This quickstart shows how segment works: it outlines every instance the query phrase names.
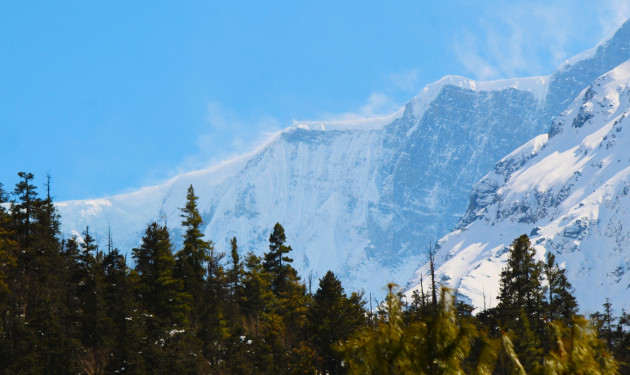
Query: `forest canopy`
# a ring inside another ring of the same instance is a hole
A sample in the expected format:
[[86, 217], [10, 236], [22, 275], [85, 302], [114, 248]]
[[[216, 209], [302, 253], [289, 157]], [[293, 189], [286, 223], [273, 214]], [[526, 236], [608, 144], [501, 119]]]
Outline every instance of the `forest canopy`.
[[304, 280], [292, 266], [291, 249], [281, 223], [272, 227], [267, 250], [243, 253], [234, 237], [223, 252], [202, 234], [203, 224], [193, 186], [189, 186], [181, 216], [183, 238], [174, 240], [168, 227], [157, 222], [149, 223], [137, 249], [115, 249], [110, 233], [105, 248], [100, 247], [87, 227], [80, 237], [64, 238], [60, 232], [60, 218], [53, 204], [49, 177], [40, 196], [31, 173], [20, 172], [18, 184], [8, 193], [0, 183], [0, 372], [4, 374], [338, 374], [517, 374], [629, 373], [630, 315], [613, 316], [610, 301], [590, 321], [580, 316], [570, 283], [550, 252], [544, 262], [535, 261], [535, 251], [525, 234], [513, 242], [506, 266], [501, 275], [497, 307], [472, 314], [473, 308], [456, 299], [456, 293], [433, 283], [417, 294], [409, 304], [403, 304], [401, 291], [392, 284], [385, 300], [369, 309], [362, 292], [346, 292], [334, 272], [327, 272], [313, 289], [312, 280]]

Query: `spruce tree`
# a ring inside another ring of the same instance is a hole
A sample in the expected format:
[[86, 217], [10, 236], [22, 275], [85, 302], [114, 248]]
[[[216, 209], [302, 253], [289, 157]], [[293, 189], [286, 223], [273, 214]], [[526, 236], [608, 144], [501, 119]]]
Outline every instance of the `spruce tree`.
[[272, 278], [272, 283], [271, 288], [277, 296], [283, 289], [289, 276], [289, 270], [290, 264], [293, 260], [286, 255], [292, 250], [290, 246], [285, 246], [286, 238], [283, 227], [278, 223], [276, 223], [269, 238], [269, 251], [265, 253], [263, 266], [266, 272], [270, 274]]
[[210, 250], [214, 247], [212, 243], [202, 239], [203, 235], [201, 228], [203, 221], [197, 207], [197, 202], [198, 198], [195, 194], [193, 186], [191, 184], [187, 191], [185, 207], [181, 208], [182, 225], [185, 229], [183, 245], [182, 249], [176, 253], [176, 277], [183, 281], [184, 287], [184, 291], [192, 296], [192, 301], [190, 319], [191, 328], [195, 331], [199, 328], [199, 321], [203, 308], [203, 298], [206, 270], [206, 265], [209, 259]]
[[547, 278], [548, 286], [547, 309], [548, 319], [552, 321], [560, 319], [567, 325], [571, 325], [573, 317], [577, 314], [578, 308], [577, 302], [572, 293], [573, 289], [565, 274], [565, 270], [559, 267], [556, 262], [554, 254], [548, 251], [546, 254], [546, 260], [544, 270], [546, 280]]
[[500, 290], [498, 298], [499, 302], [497, 308], [499, 312], [501, 322], [506, 330], [513, 327], [517, 324], [522, 308], [535, 332], [540, 332], [543, 324], [541, 317], [544, 306], [544, 300], [542, 283], [543, 279], [543, 264], [535, 259], [535, 251], [526, 235], [522, 235], [514, 241], [511, 247], [507, 263], [500, 275]]
[[199, 335], [204, 343], [203, 351], [206, 359], [212, 367], [216, 368], [223, 367], [223, 361], [227, 348], [226, 344], [230, 336], [229, 322], [226, 315], [226, 311], [228, 298], [228, 290], [226, 276], [221, 261], [225, 253], [218, 253], [211, 247], [207, 265], [207, 275], [204, 289], [202, 314], [200, 320], [200, 326]]
[[81, 340], [85, 350], [80, 360], [85, 369], [97, 369], [106, 367], [110, 358], [110, 354], [114, 344], [113, 321], [107, 314], [107, 307], [105, 299], [105, 278], [102, 265], [103, 254], [99, 249], [94, 238], [89, 234], [89, 227], [83, 233], [83, 240], [80, 244], [79, 267], [80, 279], [79, 283], [78, 296], [80, 303], [80, 314]]
[[132, 249], [133, 257], [136, 261], [136, 270], [138, 274], [139, 284], [138, 289], [142, 305], [151, 317], [157, 331], [162, 335], [173, 329], [185, 329], [188, 325], [188, 317], [191, 307], [191, 296], [184, 289], [183, 282], [174, 275], [175, 260], [172, 253], [172, 246], [168, 229], [153, 222], [147, 228], [140, 247]]
[[137, 260], [135, 273], [131, 276], [137, 275], [137, 289], [143, 312], [147, 335], [147, 339], [143, 342], [142, 351], [143, 355], [142, 360], [147, 368], [158, 374], [183, 373], [200, 372], [201, 346], [191, 329], [188, 318], [191, 310], [191, 297], [184, 289], [183, 281], [174, 276], [175, 260], [172, 253], [172, 246], [168, 229], [153, 222], [147, 228], [140, 247], [133, 250], [133, 257]]
[[[7, 202], [8, 197], [6, 193], [3, 189], [0, 182], [0, 312], [6, 311], [7, 307], [9, 294], [11, 291], [9, 287], [10, 282], [9, 278], [12, 274], [13, 270], [16, 266], [17, 259], [16, 258], [17, 244], [14, 240], [14, 235], [10, 226], [10, 217], [5, 208], [1, 204]], [[0, 325], [0, 335], [4, 329], [2, 325]]]
[[365, 316], [364, 303], [358, 295], [354, 294], [351, 298], [347, 297], [340, 282], [332, 272], [328, 271], [319, 283], [319, 287], [313, 298], [313, 303], [308, 313], [309, 330], [311, 339], [320, 359], [318, 370], [322, 373], [327, 373], [332, 375], [345, 373], [341, 363], [343, 359], [340, 353], [335, 350], [335, 346], [344, 341], [356, 330], [365, 324]]

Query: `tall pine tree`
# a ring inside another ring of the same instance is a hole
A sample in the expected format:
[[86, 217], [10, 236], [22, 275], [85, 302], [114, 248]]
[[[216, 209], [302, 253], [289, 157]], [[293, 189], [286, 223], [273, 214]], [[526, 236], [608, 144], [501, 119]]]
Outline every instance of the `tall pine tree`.
[[198, 198], [195, 194], [193, 186], [191, 184], [187, 192], [185, 207], [181, 208], [182, 225], [185, 230], [183, 245], [182, 249], [176, 253], [176, 276], [183, 281], [184, 287], [184, 291], [192, 296], [192, 301], [190, 319], [191, 328], [195, 331], [199, 329], [199, 321], [203, 312], [203, 295], [205, 287], [206, 265], [209, 259], [210, 250], [213, 246], [211, 242], [203, 240], [203, 234], [201, 231], [203, 221], [197, 207], [197, 202]]

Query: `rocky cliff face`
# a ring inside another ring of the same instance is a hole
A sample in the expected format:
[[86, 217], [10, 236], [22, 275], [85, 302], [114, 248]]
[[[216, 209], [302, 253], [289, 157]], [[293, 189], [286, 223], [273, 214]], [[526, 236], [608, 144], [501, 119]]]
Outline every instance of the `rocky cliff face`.
[[587, 58], [569, 64], [551, 76], [478, 83], [462, 77], [449, 76], [428, 86], [389, 121], [375, 127], [373, 122], [342, 127], [300, 125], [288, 128], [259, 150], [235, 160], [209, 169], [181, 175], [159, 186], [148, 187], [132, 193], [94, 200], [62, 202], [58, 205], [66, 235], [79, 234], [88, 224], [91, 231], [104, 238], [109, 226], [118, 248], [127, 252], [138, 243], [147, 224], [154, 220], [165, 221], [171, 227], [175, 240], [179, 241], [179, 207], [183, 206], [186, 189], [191, 183], [200, 197], [199, 205], [206, 225], [205, 233], [221, 251], [228, 249], [228, 239], [236, 235], [242, 252], [251, 250], [259, 254], [266, 250], [269, 231], [277, 221], [285, 227], [289, 244], [293, 247], [294, 266], [304, 275], [313, 270], [315, 276], [322, 276], [328, 268], [340, 275], [347, 287], [381, 293], [386, 282], [404, 282], [422, 260], [427, 245], [456, 226], [469, 203], [470, 190], [502, 157], [536, 135], [547, 132], [555, 112], [567, 95], [575, 95], [587, 85], [583, 77], [598, 76], [608, 70], [608, 59], [630, 58], [626, 26]]

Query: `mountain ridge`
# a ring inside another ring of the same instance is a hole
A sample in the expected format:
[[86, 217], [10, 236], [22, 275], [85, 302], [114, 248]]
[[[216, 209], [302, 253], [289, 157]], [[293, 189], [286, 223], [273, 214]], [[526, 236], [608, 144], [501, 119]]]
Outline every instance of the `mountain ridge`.
[[[470, 190], [501, 158], [536, 135], [549, 131], [555, 101], [565, 99], [554, 91], [560, 81], [562, 92], [580, 92], [580, 82], [608, 66], [597, 53], [615, 54], [612, 48], [622, 44], [615, 39], [627, 36], [619, 30], [608, 42], [602, 44], [593, 56], [579, 61], [578, 78], [571, 83], [566, 72], [573, 71], [570, 66], [549, 76], [486, 82], [479, 82], [461, 77], [448, 76], [424, 89], [387, 123], [366, 125], [322, 126], [313, 123], [297, 124], [278, 134], [267, 144], [256, 151], [220, 167], [178, 176], [161, 185], [99, 200], [60, 202], [58, 206], [63, 219], [62, 231], [68, 235], [79, 234], [87, 225], [98, 237], [110, 228], [118, 247], [127, 252], [137, 244], [147, 224], [154, 220], [167, 221], [176, 242], [180, 239], [178, 207], [182, 207], [187, 186], [192, 184], [200, 198], [199, 206], [206, 225], [203, 232], [222, 250], [228, 249], [228, 239], [236, 235], [243, 251], [265, 252], [268, 234], [276, 221], [283, 225], [294, 251], [295, 267], [304, 275], [311, 269], [319, 277], [329, 268], [337, 273], [348, 287], [381, 293], [386, 282], [404, 282], [422, 260], [425, 246], [453, 229], [468, 206]], [[630, 59], [630, 51], [618, 47], [618, 53]], [[589, 71], [583, 61], [596, 61]], [[626, 23], [620, 30], [630, 29]]]

